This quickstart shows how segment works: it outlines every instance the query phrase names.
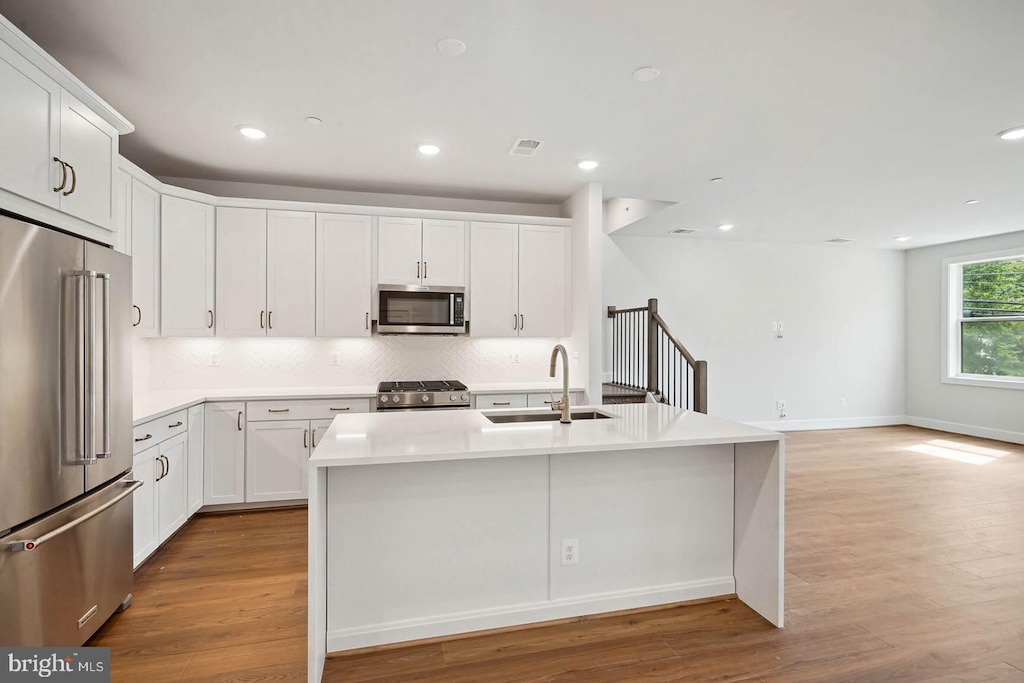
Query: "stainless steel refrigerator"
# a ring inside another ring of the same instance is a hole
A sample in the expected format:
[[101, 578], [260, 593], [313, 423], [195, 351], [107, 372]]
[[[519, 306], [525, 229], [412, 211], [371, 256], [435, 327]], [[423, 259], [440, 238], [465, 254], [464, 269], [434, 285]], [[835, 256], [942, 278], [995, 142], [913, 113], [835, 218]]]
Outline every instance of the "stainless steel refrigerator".
[[83, 644], [113, 612], [130, 602], [132, 586], [132, 491], [142, 484], [132, 481], [131, 324], [131, 259], [100, 245], [0, 214], [0, 646], [77, 646]]

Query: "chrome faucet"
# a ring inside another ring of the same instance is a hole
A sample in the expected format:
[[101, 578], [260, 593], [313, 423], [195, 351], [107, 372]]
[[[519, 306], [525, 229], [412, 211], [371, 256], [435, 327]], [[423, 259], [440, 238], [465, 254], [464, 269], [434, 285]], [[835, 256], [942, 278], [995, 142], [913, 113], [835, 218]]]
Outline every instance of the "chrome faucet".
[[571, 424], [571, 420], [569, 394], [568, 361], [567, 351], [563, 345], [559, 344], [553, 348], [550, 364], [550, 377], [555, 377], [557, 360], [561, 354], [563, 370], [563, 387], [562, 396], [560, 401], [552, 401], [551, 408], [555, 411], [561, 411], [560, 419], [560, 423], [565, 424]]

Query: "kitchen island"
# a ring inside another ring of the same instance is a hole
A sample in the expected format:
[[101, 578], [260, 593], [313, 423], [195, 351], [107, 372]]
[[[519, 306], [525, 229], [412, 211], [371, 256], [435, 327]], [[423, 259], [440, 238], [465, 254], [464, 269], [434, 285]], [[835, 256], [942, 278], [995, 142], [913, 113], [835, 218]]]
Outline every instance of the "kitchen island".
[[567, 425], [548, 420], [551, 410], [469, 410], [358, 414], [337, 417], [310, 459], [309, 516], [309, 681], [320, 681], [327, 653], [599, 613], [735, 594], [775, 626], [783, 626], [784, 443], [777, 433], [657, 403], [573, 408], [573, 415], [590, 416]]

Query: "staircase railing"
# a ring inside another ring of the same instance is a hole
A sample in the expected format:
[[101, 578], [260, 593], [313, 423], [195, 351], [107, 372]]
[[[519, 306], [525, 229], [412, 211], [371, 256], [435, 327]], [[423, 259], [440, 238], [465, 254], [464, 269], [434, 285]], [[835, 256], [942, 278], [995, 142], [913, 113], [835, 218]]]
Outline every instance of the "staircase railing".
[[608, 316], [612, 321], [612, 384], [622, 388], [651, 393], [660, 402], [702, 413], [707, 413], [707, 362], [695, 358], [669, 329], [659, 314], [657, 299], [649, 299], [646, 307], [620, 309], [608, 306]]

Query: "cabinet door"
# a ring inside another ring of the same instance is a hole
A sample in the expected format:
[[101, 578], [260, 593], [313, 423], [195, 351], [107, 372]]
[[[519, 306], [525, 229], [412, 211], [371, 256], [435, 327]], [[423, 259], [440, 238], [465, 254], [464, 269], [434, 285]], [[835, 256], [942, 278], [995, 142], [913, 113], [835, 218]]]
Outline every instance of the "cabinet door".
[[378, 283], [389, 285], [420, 285], [422, 276], [422, 221], [417, 219], [382, 217], [378, 219]]
[[466, 224], [462, 221], [438, 220], [423, 220], [423, 243], [422, 247], [423, 275], [422, 281], [424, 285], [447, 286], [466, 286]]
[[333, 422], [333, 420], [310, 420], [311, 437], [309, 454], [311, 455], [313, 451], [320, 443]]
[[162, 199], [161, 228], [161, 322], [162, 336], [213, 336], [215, 325], [214, 298], [214, 207], [192, 201], [164, 195]]
[[303, 499], [307, 498], [308, 480], [308, 456], [310, 445], [310, 421], [273, 421], [269, 422], [250, 422], [247, 428], [246, 461], [246, 502], [258, 502]]
[[372, 297], [372, 243], [371, 218], [367, 216], [317, 214], [316, 235], [316, 336], [339, 337], [365, 337], [370, 335], [370, 316]]
[[216, 212], [216, 268], [217, 336], [264, 336], [266, 332], [267, 216], [267, 210], [226, 207], [217, 207]]
[[123, 170], [118, 169], [115, 176], [114, 233], [113, 248], [117, 251], [129, 255], [131, 254], [131, 190], [132, 176]]
[[113, 230], [114, 204], [113, 185], [118, 145], [118, 133], [91, 110], [64, 90], [61, 95], [60, 138], [60, 158], [72, 167], [73, 171], [69, 180], [68, 194], [60, 193], [60, 209], [64, 212], [105, 228]]
[[315, 335], [316, 287], [316, 218], [314, 213], [289, 211], [269, 211], [267, 226], [267, 286], [268, 336], [289, 337], [311, 337]]
[[52, 159], [59, 154], [60, 87], [5, 43], [0, 43], [0, 153], [0, 188], [34, 201], [54, 208], [58, 207], [60, 195], [52, 189], [60, 185], [61, 165]]
[[133, 334], [137, 337], [154, 337], [160, 334], [159, 317], [160, 251], [160, 194], [138, 180], [133, 178], [131, 185], [131, 228], [132, 262]]
[[245, 403], [209, 403], [205, 405], [203, 504], [210, 505], [240, 503], [245, 501]]
[[204, 470], [204, 439], [205, 411], [203, 405], [189, 407], [187, 420], [188, 452], [188, 459], [187, 468], [188, 482], [187, 487], [188, 513], [189, 517], [202, 507], [204, 494], [203, 490]]
[[157, 513], [159, 542], [162, 543], [184, 524], [188, 517], [187, 482], [187, 433], [182, 433], [158, 445], [158, 462], [163, 459], [163, 472], [157, 481]]
[[565, 335], [567, 311], [567, 283], [568, 229], [559, 227], [519, 225], [519, 290], [520, 336], [545, 337], [560, 337]]
[[155, 461], [158, 451], [158, 447], [152, 447], [134, 455], [132, 475], [135, 480], [144, 482], [142, 486], [133, 493], [133, 567], [137, 568], [158, 546], [156, 477], [162, 472], [162, 466]]
[[518, 248], [518, 226], [514, 224], [486, 223], [473, 222], [471, 226], [471, 259], [469, 327], [471, 336], [484, 337], [513, 337], [518, 335], [518, 283], [519, 271]]

